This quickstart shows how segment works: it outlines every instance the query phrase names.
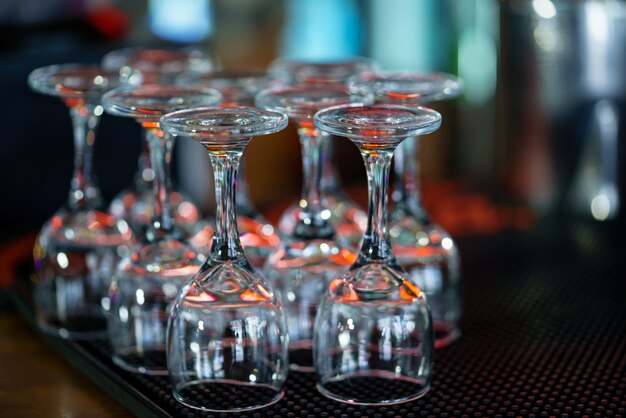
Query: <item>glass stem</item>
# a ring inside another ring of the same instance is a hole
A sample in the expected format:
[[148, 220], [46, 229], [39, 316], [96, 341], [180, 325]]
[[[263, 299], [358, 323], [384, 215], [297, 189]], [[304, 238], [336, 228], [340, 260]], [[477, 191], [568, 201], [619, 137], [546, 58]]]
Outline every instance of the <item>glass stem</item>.
[[333, 162], [334, 148], [333, 141], [333, 137], [329, 135], [327, 140], [324, 141], [322, 151], [322, 172], [321, 189], [325, 195], [328, 194], [339, 193], [341, 187], [339, 177], [335, 166]]
[[242, 247], [239, 238], [237, 226], [236, 211], [236, 179], [239, 162], [242, 153], [241, 149], [236, 151], [214, 152], [208, 151], [213, 168], [215, 183], [215, 196], [217, 205], [216, 216], [216, 227], [211, 248], [210, 259], [215, 262], [222, 262], [231, 260], [236, 261], [245, 260]]
[[315, 129], [305, 128], [299, 128], [299, 135], [302, 149], [303, 167], [303, 183], [302, 194], [300, 202], [301, 212], [300, 219], [294, 231], [295, 236], [302, 239], [331, 239], [334, 235], [334, 230], [327, 217], [323, 217], [323, 208], [322, 204], [323, 192], [321, 188], [322, 172], [322, 150], [329, 138], [327, 134], [322, 133]]
[[245, 174], [245, 163], [246, 158], [244, 157], [240, 162], [238, 171], [236, 187], [236, 193], [237, 207], [240, 214], [247, 216], [251, 218], [255, 216], [254, 210], [252, 207], [249, 197], [249, 192], [248, 185]]
[[99, 190], [96, 185], [93, 157], [96, 136], [95, 133], [100, 119], [96, 111], [96, 105], [79, 105], [71, 108], [70, 113], [73, 127], [74, 143], [74, 170], [71, 185], [69, 203], [70, 208], [74, 210], [86, 210], [98, 208], [102, 203]]
[[358, 267], [368, 263], [382, 263], [395, 265], [396, 261], [391, 246], [387, 229], [387, 193], [391, 161], [393, 153], [389, 151], [372, 152], [362, 149], [361, 152], [365, 162], [368, 180], [368, 222], [358, 260], [352, 268]]
[[173, 137], [158, 128], [148, 128], [146, 135], [149, 144], [151, 165], [155, 175], [153, 183], [154, 201], [153, 214], [153, 218], [147, 234], [149, 239], [155, 239], [160, 238], [171, 232], [174, 226], [174, 220], [171, 213], [170, 202], [170, 182], [171, 170], [170, 171], [173, 142]]
[[154, 172], [151, 166], [150, 157], [150, 144], [148, 136], [149, 132], [148, 130], [143, 130], [144, 137], [142, 140], [140, 154], [138, 160], [138, 170], [135, 179], [135, 186], [138, 191], [147, 191], [151, 188], [154, 177]]
[[393, 199], [396, 207], [400, 207], [408, 211], [414, 216], [418, 216], [423, 213], [419, 176], [418, 150], [419, 144], [419, 137], [411, 137], [402, 142], [395, 152], [394, 164], [396, 177], [395, 178], [395, 190], [393, 194]]

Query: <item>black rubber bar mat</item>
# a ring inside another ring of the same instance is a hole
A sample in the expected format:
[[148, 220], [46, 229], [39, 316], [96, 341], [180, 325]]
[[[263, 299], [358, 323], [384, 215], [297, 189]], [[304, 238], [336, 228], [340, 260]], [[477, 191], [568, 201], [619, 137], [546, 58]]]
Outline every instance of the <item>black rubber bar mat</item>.
[[[542, 222], [530, 232], [509, 231], [494, 236], [459, 239], [464, 271], [464, 315], [462, 325], [463, 335], [457, 342], [436, 352], [432, 389], [425, 397], [410, 403], [381, 407], [372, 407], [342, 404], [325, 398], [316, 391], [313, 375], [291, 372], [288, 382], [285, 397], [277, 403], [264, 409], [234, 414], [216, 414], [188, 409], [173, 399], [167, 378], [134, 375], [118, 368], [110, 361], [108, 344], [80, 344], [43, 336], [48, 343], [134, 414], [143, 417], [211, 417], [220, 416], [263, 417], [418, 417], [427, 416], [450, 417], [626, 417], [626, 235], [619, 224], [600, 224], [555, 219]], [[28, 281], [24, 278], [13, 291], [14, 298], [24, 314], [32, 319]]]

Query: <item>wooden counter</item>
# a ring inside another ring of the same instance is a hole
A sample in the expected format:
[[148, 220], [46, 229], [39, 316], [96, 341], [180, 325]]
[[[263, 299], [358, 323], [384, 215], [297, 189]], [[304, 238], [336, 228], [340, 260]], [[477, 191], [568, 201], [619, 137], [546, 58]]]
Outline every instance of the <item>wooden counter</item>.
[[26, 417], [30, 418], [61, 417], [68, 418], [89, 417], [94, 418], [123, 417], [133, 417], [126, 409], [100, 389], [78, 371], [74, 369], [51, 349], [31, 328], [26, 321], [15, 312], [5, 311], [0, 313], [0, 418], [17, 418]]

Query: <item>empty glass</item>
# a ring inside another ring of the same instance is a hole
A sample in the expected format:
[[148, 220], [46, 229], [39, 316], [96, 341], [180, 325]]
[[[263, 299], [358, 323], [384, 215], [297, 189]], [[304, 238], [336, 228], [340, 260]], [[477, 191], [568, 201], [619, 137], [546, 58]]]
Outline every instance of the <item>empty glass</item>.
[[432, 132], [440, 126], [441, 118], [437, 112], [422, 108], [410, 108], [391, 105], [349, 106], [327, 108], [315, 114], [315, 124], [319, 129], [351, 139], [361, 151], [367, 169], [369, 192], [368, 224], [358, 258], [345, 274], [332, 280], [322, 299], [315, 324], [314, 353], [317, 387], [321, 393], [332, 399], [349, 403], [374, 405], [399, 403], [415, 399], [425, 394], [430, 387], [434, 338], [430, 312], [424, 294], [411, 280], [395, 259], [387, 230], [387, 194], [389, 171], [394, 148], [408, 136]]
[[[143, 79], [142, 84], [172, 84], [175, 77], [183, 71], [207, 72], [215, 67], [213, 60], [204, 52], [197, 49], [185, 49], [181, 50], [169, 49], [126, 48], [108, 52], [102, 59], [102, 66], [107, 69], [118, 71], [123, 74], [140, 71]], [[152, 221], [154, 215], [151, 211], [154, 207], [152, 185], [155, 175], [154, 171], [150, 164], [149, 149], [149, 139], [144, 137], [138, 163], [138, 170], [131, 185], [115, 197], [111, 203], [109, 211], [112, 215], [127, 221], [133, 230], [137, 233]], [[199, 218], [199, 212], [194, 203], [180, 192], [172, 190], [169, 196], [172, 214], [178, 224], [182, 226], [195, 224]]]
[[216, 214], [217, 222], [210, 253], [200, 270], [179, 292], [168, 323], [167, 344], [168, 368], [175, 398], [189, 407], [211, 411], [237, 411], [255, 409], [274, 403], [282, 397], [288, 370], [288, 338], [282, 303], [266, 279], [251, 266], [243, 252], [237, 229], [235, 189], [236, 176], [239, 159], [246, 145], [252, 137], [273, 133], [286, 128], [287, 118], [284, 114], [247, 107], [229, 107], [185, 110], [168, 114], [161, 119], [161, 127], [171, 134], [190, 137], [200, 142], [208, 151], [214, 171], [217, 208]]
[[118, 266], [112, 281], [109, 292], [107, 321], [114, 362], [127, 370], [150, 374], [167, 374], [165, 347], [165, 334], [170, 307], [178, 291], [198, 270], [201, 263], [196, 253], [183, 242], [184, 235], [176, 225], [170, 206], [170, 164], [174, 138], [160, 129], [159, 118], [169, 111], [203, 105], [217, 105], [221, 97], [217, 90], [152, 84], [133, 89], [121, 88], [107, 93], [103, 98], [103, 105], [108, 113], [137, 120], [145, 130], [150, 147], [151, 166], [154, 171], [152, 220], [140, 236], [141, 243]]
[[[176, 79], [176, 83], [183, 86], [204, 86], [214, 88], [222, 94], [222, 107], [241, 106], [254, 106], [254, 96], [260, 91], [269, 87], [274, 82], [266, 71], [257, 69], [228, 69], [205, 73], [192, 71], [181, 74]], [[249, 195], [247, 182], [244, 174], [245, 162], [245, 154], [239, 168], [236, 187], [237, 199], [238, 229], [242, 245], [247, 258], [253, 266], [260, 268], [264, 265], [268, 256], [277, 250], [280, 243], [280, 239], [275, 229], [258, 211], [253, 208]], [[210, 248], [211, 236], [204, 232], [192, 238], [197, 250], [202, 253], [207, 253]]]
[[[447, 345], [460, 336], [459, 323], [461, 312], [461, 304], [460, 261], [457, 246], [447, 232], [432, 221], [423, 207], [419, 185], [417, 154], [419, 138], [410, 138], [398, 147], [394, 159], [396, 175], [395, 189], [392, 195], [394, 202], [389, 224], [390, 237], [399, 264], [409, 273], [411, 278], [427, 295], [434, 323], [437, 348]], [[392, 72], [374, 73], [368, 72], [353, 77], [349, 80], [350, 90], [361, 93], [366, 92], [374, 94], [376, 101], [382, 103], [392, 103], [413, 106], [457, 97], [462, 89], [460, 81], [454, 76], [443, 73], [430, 73]]]
[[313, 371], [312, 345], [313, 341], [313, 325], [321, 296], [331, 279], [341, 274], [356, 259], [349, 249], [350, 243], [336, 241], [336, 233], [331, 221], [330, 210], [324, 206], [324, 193], [320, 186], [322, 174], [322, 150], [329, 136], [320, 133], [313, 124], [313, 116], [318, 110], [335, 105], [364, 101], [367, 97], [351, 95], [345, 87], [330, 85], [317, 86], [302, 84], [265, 90], [256, 97], [258, 107], [286, 113], [297, 125], [302, 149], [303, 171], [303, 187], [297, 210], [287, 210], [286, 217], [297, 216], [294, 225], [278, 251], [269, 257], [265, 270], [268, 277], [282, 297], [286, 312], [290, 339], [290, 367], [300, 371]]
[[126, 250], [124, 246], [132, 243], [133, 235], [126, 222], [114, 218], [100, 211], [103, 203], [96, 181], [93, 160], [97, 126], [103, 110], [100, 101], [102, 95], [108, 90], [125, 83], [137, 83], [141, 80], [135, 72], [122, 76], [116, 71], [106, 71], [95, 65], [66, 64], [45, 67], [35, 70], [28, 76], [28, 83], [34, 91], [61, 98], [69, 108], [73, 126], [74, 142], [74, 169], [68, 201], [43, 227], [38, 237], [34, 250], [35, 266], [38, 276], [34, 290], [34, 301], [37, 320], [41, 330], [66, 338], [79, 339], [94, 339], [106, 336], [106, 324], [101, 305], [101, 299], [106, 293], [114, 267], [118, 259]]
[[[377, 65], [372, 59], [360, 57], [345, 60], [322, 62], [282, 58], [274, 61], [270, 66], [268, 70], [271, 76], [283, 83], [288, 84], [343, 85], [349, 77], [362, 72], [375, 70]], [[342, 191], [340, 177], [333, 163], [333, 151], [332, 140], [325, 140], [321, 150], [322, 160], [322, 174], [321, 187], [324, 192], [324, 206], [331, 211], [331, 220], [338, 234], [350, 243], [357, 250], [365, 228], [367, 217], [364, 211], [347, 197]], [[283, 216], [278, 225], [279, 231], [287, 236], [295, 224], [296, 216]], [[291, 210], [299, 210], [295, 206]]]

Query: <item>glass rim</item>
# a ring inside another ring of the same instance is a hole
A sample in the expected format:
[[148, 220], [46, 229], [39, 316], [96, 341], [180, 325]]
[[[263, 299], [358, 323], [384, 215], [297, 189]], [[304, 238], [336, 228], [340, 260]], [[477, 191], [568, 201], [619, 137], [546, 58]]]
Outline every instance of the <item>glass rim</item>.
[[[285, 128], [288, 123], [288, 116], [284, 113], [247, 106], [232, 106], [230, 107], [200, 107], [192, 109], [184, 109], [169, 113], [160, 118], [160, 126], [164, 131], [177, 136], [185, 136], [200, 140], [205, 139], [215, 139], [222, 145], [226, 145], [229, 140], [235, 141], [275, 133]], [[225, 116], [233, 116], [232, 123], [224, 123]]]
[[[108, 70], [97, 64], [68, 63], [49, 65], [37, 68], [30, 72], [27, 79], [28, 85], [35, 91], [44, 94], [64, 98], [80, 98], [98, 99], [106, 92], [123, 85], [137, 87], [141, 81], [141, 76], [139, 72], [123, 73], [117, 70]], [[84, 83], [85, 86], [90, 84], [93, 88], [82, 88], [76, 83]], [[110, 81], [114, 81], [114, 86], [110, 86]], [[62, 79], [54, 82], [55, 77]], [[72, 79], [75, 85], [71, 85]], [[101, 80], [96, 80], [100, 76]]]
[[404, 104], [420, 104], [437, 101], [454, 99], [462, 94], [464, 87], [462, 80], [455, 75], [443, 72], [384, 71], [368, 71], [348, 77], [347, 84], [350, 90], [357, 92], [368, 92], [374, 95], [375, 99], [387, 103]]
[[[116, 116], [158, 120], [162, 115], [178, 110], [190, 108], [213, 106], [218, 106], [223, 96], [215, 89], [204, 87], [187, 87], [163, 84], [150, 84], [133, 87], [120, 87], [107, 92], [102, 98], [102, 104], [106, 112]], [[176, 91], [182, 93], [177, 95]]]
[[[388, 142], [398, 142], [412, 136], [428, 134], [438, 129], [441, 124], [441, 114], [434, 110], [419, 106], [406, 106], [391, 104], [376, 104], [372, 105], [356, 104], [333, 106], [315, 113], [314, 121], [317, 128], [331, 134], [346, 137], [360, 143], [365, 143], [374, 140], [380, 144]], [[366, 116], [352, 120], [346, 118], [348, 112], [357, 110], [370, 111], [385, 110], [405, 113], [403, 120], [397, 119], [397, 123], [392, 125], [389, 115], [380, 123], [367, 123]]]

